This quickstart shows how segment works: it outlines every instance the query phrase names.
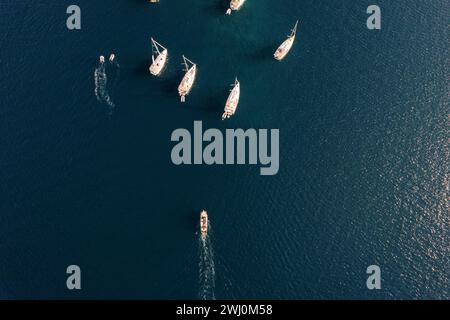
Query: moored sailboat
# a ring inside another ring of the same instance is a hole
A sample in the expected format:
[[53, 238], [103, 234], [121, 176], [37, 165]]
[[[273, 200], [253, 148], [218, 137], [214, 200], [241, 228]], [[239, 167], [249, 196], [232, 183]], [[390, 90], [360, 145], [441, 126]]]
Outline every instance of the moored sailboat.
[[181, 102], [185, 102], [185, 96], [189, 94], [192, 88], [195, 81], [197, 71], [197, 67], [195, 63], [194, 63], [188, 59], [183, 55], [184, 64], [186, 69], [185, 70], [186, 72], [178, 88], [178, 91], [181, 98]]
[[224, 120], [231, 117], [235, 112], [238, 106], [240, 97], [240, 84], [236, 77], [235, 81], [234, 86], [231, 91], [226, 103], [223, 115], [222, 116], [222, 120]]
[[155, 76], [156, 76], [160, 75], [166, 63], [168, 54], [168, 50], [152, 38], [151, 37], [152, 45], [152, 63], [149, 69], [150, 73]]
[[231, 12], [239, 10], [242, 6], [244, 4], [245, 0], [231, 0], [230, 3], [230, 7], [227, 11], [226, 13], [227, 15], [231, 15]]
[[280, 61], [285, 58], [285, 57], [291, 49], [293, 45], [296, 35], [298, 25], [298, 21], [297, 21], [291, 33], [288, 37], [278, 48], [274, 54], [274, 58], [279, 61]]

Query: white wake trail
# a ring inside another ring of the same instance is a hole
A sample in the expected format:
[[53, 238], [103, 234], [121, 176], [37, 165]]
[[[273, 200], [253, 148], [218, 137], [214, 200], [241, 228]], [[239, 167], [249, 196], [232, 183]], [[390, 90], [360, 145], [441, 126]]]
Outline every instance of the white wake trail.
[[107, 87], [108, 80], [106, 72], [105, 63], [100, 63], [96, 69], [95, 68], [94, 76], [95, 90], [94, 88], [95, 95], [97, 99], [100, 103], [104, 103], [108, 105], [111, 109], [112, 108], [116, 107], [110, 96], [108, 92]]
[[[199, 298], [203, 300], [215, 300], [215, 269], [213, 248], [210, 239], [211, 230], [205, 240], [202, 240], [200, 235], [199, 238], [199, 250], [200, 254], [199, 271]], [[210, 223], [208, 222], [208, 223], [210, 227]]]

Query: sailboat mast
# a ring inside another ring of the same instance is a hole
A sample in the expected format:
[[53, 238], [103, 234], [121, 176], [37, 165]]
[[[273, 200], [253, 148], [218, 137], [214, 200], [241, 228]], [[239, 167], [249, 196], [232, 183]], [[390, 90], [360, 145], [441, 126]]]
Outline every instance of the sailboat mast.
[[167, 49], [155, 40], [153, 40], [157, 46], [161, 47], [163, 50]]
[[154, 47], [154, 48], [158, 54], [158, 55], [162, 53], [160, 52], [156, 41], [152, 38], [151, 39], [152, 43], [152, 47]]
[[293, 29], [292, 30], [291, 37], [296, 35], [298, 25], [299, 21], [300, 20], [297, 20], [295, 25]]
[[187, 58], [183, 55], [183, 57], [185, 61], [186, 64], [188, 64], [186, 62], [188, 62], [193, 65], [195, 65], [195, 63]]
[[183, 63], [185, 67], [185, 69], [186, 73], [189, 69], [189, 67], [186, 60], [187, 60], [185, 56], [183, 55], [182, 54], [183, 59]]
[[160, 52], [159, 48], [163, 48], [161, 49], [165, 50], [167, 49], [155, 40], [152, 37], [151, 39], [152, 43], [158, 54], [161, 54], [161, 50]]
[[[190, 68], [196, 65], [196, 64], [187, 58], [183, 55], [182, 56], [184, 61], [183, 64], [185, 65], [186, 71], [186, 72], [190, 70]], [[191, 66], [189, 64], [190, 62]]]

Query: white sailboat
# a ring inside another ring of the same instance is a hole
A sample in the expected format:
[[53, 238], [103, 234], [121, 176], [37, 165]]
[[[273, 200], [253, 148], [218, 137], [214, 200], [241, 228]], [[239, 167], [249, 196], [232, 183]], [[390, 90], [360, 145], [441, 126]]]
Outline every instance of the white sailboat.
[[245, 2], [245, 0], [231, 0], [230, 3], [230, 7], [227, 11], [226, 14], [230, 16], [232, 11], [236, 11], [240, 9]]
[[279, 47], [274, 54], [274, 58], [279, 61], [280, 61], [285, 58], [285, 57], [291, 49], [295, 39], [298, 25], [298, 19], [291, 33], [288, 37]]
[[240, 97], [240, 84], [236, 77], [235, 81], [234, 86], [231, 91], [226, 103], [223, 115], [222, 116], [222, 120], [224, 120], [231, 117], [235, 112], [238, 106]]
[[178, 88], [178, 91], [181, 98], [181, 102], [185, 102], [185, 96], [189, 94], [192, 88], [195, 81], [197, 71], [197, 67], [195, 63], [194, 63], [188, 59], [183, 55], [183, 58], [186, 72]]
[[157, 42], [152, 38], [151, 37], [152, 45], [152, 63], [149, 69], [149, 70], [151, 74], [156, 76], [160, 75], [166, 63], [167, 59], [168, 53], [167, 49]]

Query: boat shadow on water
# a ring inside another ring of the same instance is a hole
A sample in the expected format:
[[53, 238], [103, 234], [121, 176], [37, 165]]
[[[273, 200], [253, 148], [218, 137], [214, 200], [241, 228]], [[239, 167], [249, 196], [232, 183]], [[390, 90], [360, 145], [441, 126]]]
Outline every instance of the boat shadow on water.
[[177, 90], [177, 89], [182, 77], [176, 73], [171, 73], [164, 76], [159, 77], [162, 81], [160, 84], [162, 91], [163, 92], [171, 96], [176, 95], [178, 95]]
[[229, 91], [224, 90], [220, 90], [212, 93], [206, 94], [199, 98], [199, 110], [210, 113], [216, 113], [218, 114], [223, 111], [224, 106], [226, 101], [229, 94]]
[[277, 48], [277, 43], [273, 41], [273, 44], [260, 47], [251, 52], [245, 52], [242, 54], [242, 58], [246, 61], [256, 63], [263, 61], [270, 61], [274, 60], [273, 55]]
[[212, 16], [225, 15], [226, 10], [230, 7], [229, 6], [230, 1], [228, 0], [220, 0], [216, 1], [205, 1], [205, 5], [203, 7], [203, 11], [207, 14], [211, 15]]
[[182, 222], [183, 226], [189, 229], [190, 230], [195, 230], [197, 234], [198, 233], [199, 223], [198, 216], [198, 212], [200, 211], [187, 211], [183, 212], [183, 217]]
[[143, 61], [139, 62], [135, 69], [135, 74], [139, 76], [141, 76], [150, 77], [149, 68], [151, 62], [147, 59], [145, 60], [141, 60]]

